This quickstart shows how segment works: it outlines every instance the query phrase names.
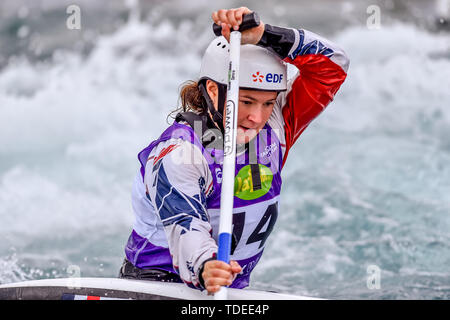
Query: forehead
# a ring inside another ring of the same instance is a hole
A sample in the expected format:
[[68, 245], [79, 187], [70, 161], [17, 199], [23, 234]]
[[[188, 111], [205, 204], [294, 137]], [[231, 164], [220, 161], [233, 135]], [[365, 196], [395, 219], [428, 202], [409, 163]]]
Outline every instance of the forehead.
[[240, 89], [239, 92], [239, 97], [242, 98], [244, 97], [247, 98], [258, 101], [267, 101], [271, 100], [276, 99], [278, 92], [274, 91], [264, 91], [256, 90]]

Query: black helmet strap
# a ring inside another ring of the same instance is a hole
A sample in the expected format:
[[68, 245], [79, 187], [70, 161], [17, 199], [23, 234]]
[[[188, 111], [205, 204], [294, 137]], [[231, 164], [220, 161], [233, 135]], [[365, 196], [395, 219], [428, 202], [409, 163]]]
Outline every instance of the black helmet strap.
[[206, 89], [205, 85], [207, 80], [199, 82], [198, 86], [203, 96], [206, 106], [212, 115], [212, 119], [217, 125], [223, 133], [224, 132], [223, 121], [223, 116], [225, 103], [227, 86], [220, 83], [215, 82], [218, 87], [218, 109], [215, 108], [214, 104], [209, 95]]

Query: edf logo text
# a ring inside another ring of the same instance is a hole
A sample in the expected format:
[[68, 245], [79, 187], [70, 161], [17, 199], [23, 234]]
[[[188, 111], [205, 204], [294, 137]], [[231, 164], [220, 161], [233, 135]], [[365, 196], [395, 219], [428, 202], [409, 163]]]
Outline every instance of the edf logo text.
[[268, 73], [266, 76], [266, 81], [270, 83], [281, 83], [283, 76], [283, 74], [276, 74]]
[[254, 83], [255, 82], [263, 82], [263, 80], [264, 78], [266, 82], [271, 83], [281, 83], [281, 82], [283, 78], [283, 74], [275, 74], [269, 73], [265, 76], [258, 71], [256, 73], [252, 75]]

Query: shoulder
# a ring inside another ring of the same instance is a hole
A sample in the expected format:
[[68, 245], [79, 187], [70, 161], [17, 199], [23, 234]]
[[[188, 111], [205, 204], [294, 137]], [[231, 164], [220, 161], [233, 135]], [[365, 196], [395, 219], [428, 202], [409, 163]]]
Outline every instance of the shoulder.
[[164, 159], [164, 162], [173, 162], [174, 165], [184, 164], [188, 165], [193, 163], [200, 164], [205, 160], [203, 154], [203, 147], [199, 139], [191, 128], [187, 123], [182, 122], [180, 123], [175, 123], [166, 129], [159, 138], [148, 156], [147, 163], [151, 159], [153, 164], [157, 164], [160, 160]]
[[158, 183], [164, 185], [171, 186], [184, 192], [198, 194], [198, 188], [212, 183], [212, 176], [207, 161], [204, 156], [202, 148], [186, 140], [179, 138], [172, 138], [161, 142], [155, 147], [149, 156], [146, 166], [144, 181], [146, 185], [150, 188]]

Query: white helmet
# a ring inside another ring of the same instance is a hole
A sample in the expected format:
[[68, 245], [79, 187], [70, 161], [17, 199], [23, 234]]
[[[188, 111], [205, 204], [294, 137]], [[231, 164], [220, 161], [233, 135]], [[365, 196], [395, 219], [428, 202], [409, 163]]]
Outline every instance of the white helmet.
[[[241, 46], [240, 56], [239, 77], [239, 87], [245, 89], [271, 91], [285, 91], [287, 88], [287, 73], [286, 66], [280, 58], [275, 54], [266, 49], [255, 45], [247, 44]], [[205, 79], [213, 80], [224, 85], [228, 84], [229, 45], [223, 35], [214, 39], [207, 48], [203, 57], [200, 72], [200, 80]]]

